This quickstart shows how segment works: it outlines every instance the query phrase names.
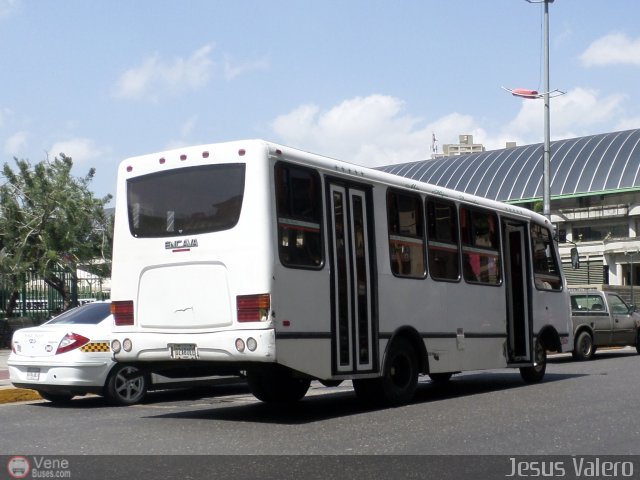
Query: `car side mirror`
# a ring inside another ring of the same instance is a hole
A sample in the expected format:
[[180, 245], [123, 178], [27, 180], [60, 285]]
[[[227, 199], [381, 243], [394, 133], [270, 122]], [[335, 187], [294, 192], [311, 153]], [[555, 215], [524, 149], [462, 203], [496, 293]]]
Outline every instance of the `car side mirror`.
[[636, 310], [636, 306], [634, 305], [630, 305], [629, 308], [629, 314], [634, 313]]
[[580, 264], [579, 253], [577, 247], [573, 247], [570, 251], [571, 259], [571, 264], [573, 269], [578, 269], [580, 268]]

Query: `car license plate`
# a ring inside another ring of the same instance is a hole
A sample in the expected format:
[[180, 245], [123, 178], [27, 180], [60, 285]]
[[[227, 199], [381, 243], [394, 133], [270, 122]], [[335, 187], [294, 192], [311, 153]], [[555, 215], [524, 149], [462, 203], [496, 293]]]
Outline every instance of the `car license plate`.
[[171, 358], [176, 359], [197, 359], [198, 355], [197, 346], [194, 344], [170, 344]]
[[27, 371], [27, 380], [39, 381], [40, 372], [40, 368], [28, 368]]

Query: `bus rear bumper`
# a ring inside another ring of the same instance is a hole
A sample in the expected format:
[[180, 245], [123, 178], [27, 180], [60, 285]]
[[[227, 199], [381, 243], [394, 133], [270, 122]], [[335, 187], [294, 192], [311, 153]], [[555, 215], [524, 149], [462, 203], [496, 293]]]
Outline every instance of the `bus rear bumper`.
[[[237, 330], [195, 334], [136, 332], [132, 332], [115, 334], [111, 343], [114, 360], [122, 363], [186, 361], [223, 362], [235, 363], [240, 362], [275, 362], [275, 329], [260, 329], [258, 330]], [[130, 342], [131, 346], [130, 351], [126, 351], [124, 347]]]

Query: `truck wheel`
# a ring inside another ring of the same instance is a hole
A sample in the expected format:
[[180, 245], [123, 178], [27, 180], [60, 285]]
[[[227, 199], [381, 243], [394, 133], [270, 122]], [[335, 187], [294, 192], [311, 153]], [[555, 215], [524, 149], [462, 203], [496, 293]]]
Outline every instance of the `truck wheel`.
[[252, 394], [258, 399], [266, 403], [291, 403], [296, 402], [303, 398], [309, 389], [310, 383], [310, 379], [296, 378], [292, 373], [292, 371], [279, 365], [247, 371], [247, 381]]
[[534, 345], [534, 356], [536, 365], [528, 367], [520, 367], [520, 373], [525, 383], [538, 383], [543, 379], [546, 371], [546, 351], [537, 338]]
[[574, 346], [574, 350], [572, 353], [573, 358], [579, 361], [583, 361], [591, 359], [594, 353], [593, 340], [589, 332], [585, 331], [581, 331], [578, 335], [575, 340]]

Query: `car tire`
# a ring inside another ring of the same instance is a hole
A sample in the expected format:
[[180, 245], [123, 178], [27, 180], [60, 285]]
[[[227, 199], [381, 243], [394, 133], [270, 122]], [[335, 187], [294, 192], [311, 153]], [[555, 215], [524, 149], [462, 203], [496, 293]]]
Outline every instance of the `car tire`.
[[44, 399], [50, 402], [59, 404], [71, 402], [70, 401], [75, 396], [70, 394], [54, 393], [40, 391], [36, 392]]
[[126, 406], [135, 404], [140, 402], [146, 395], [149, 383], [148, 376], [143, 372], [137, 368], [129, 365], [116, 364], [111, 371], [105, 386], [105, 396], [109, 403], [120, 406]]
[[574, 359], [580, 361], [584, 361], [588, 360], [592, 358], [594, 353], [593, 339], [589, 332], [585, 331], [581, 331], [577, 336], [575, 340], [574, 347], [572, 354]]

